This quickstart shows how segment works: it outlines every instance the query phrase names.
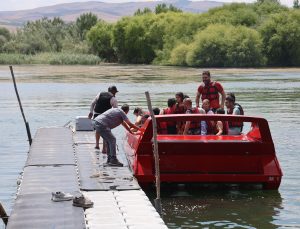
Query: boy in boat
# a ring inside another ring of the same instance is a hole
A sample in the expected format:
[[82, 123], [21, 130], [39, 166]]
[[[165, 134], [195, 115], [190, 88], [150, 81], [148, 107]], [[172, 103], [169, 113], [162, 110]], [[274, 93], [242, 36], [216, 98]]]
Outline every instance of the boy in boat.
[[[116, 86], [111, 86], [108, 88], [108, 92], [101, 92], [97, 94], [97, 95], [92, 102], [90, 108], [90, 112], [88, 116], [89, 119], [93, 118], [94, 119], [100, 114], [104, 113], [106, 111], [111, 108], [116, 108], [118, 107], [117, 100], [115, 96], [118, 91]], [[99, 146], [100, 136], [96, 131], [95, 136], [96, 141], [95, 148], [95, 149], [99, 149]], [[106, 153], [107, 149], [105, 141], [103, 141], [103, 146], [102, 153]]]
[[[200, 123], [195, 121], [186, 121], [184, 128], [183, 135], [199, 135], [201, 131], [200, 128]], [[196, 114], [200, 113], [197, 107], [192, 108], [192, 100], [189, 98], [185, 98], [184, 101], [184, 105], [186, 110], [186, 114]]]
[[121, 167], [124, 165], [123, 164], [119, 162], [116, 156], [116, 139], [114, 135], [112, 134], [111, 129], [113, 129], [121, 124], [122, 124], [124, 128], [130, 132], [130, 133], [135, 134], [130, 128], [132, 128], [139, 131], [139, 127], [130, 122], [127, 116], [127, 115], [129, 111], [129, 107], [126, 103], [120, 108], [114, 108], [110, 109], [103, 113], [99, 115], [95, 118], [94, 126], [96, 130], [97, 133], [107, 142], [108, 146], [108, 155], [107, 164], [110, 166], [114, 166]]
[[[208, 135], [213, 134], [214, 121], [201, 121], [201, 135]], [[211, 115], [215, 113], [210, 109], [210, 101], [208, 99], [204, 99], [202, 103], [202, 111], [199, 113], [207, 114]]]
[[[177, 92], [175, 95], [176, 101], [175, 114], [184, 114], [186, 111], [185, 107], [183, 103], [184, 98], [184, 94], [181, 92]], [[183, 122], [177, 122], [176, 126], [177, 130], [177, 134], [181, 135], [183, 134], [184, 124]]]
[[[230, 115], [244, 115], [244, 113], [243, 109], [241, 105], [237, 103], [235, 103], [235, 97], [234, 93], [227, 93], [227, 95], [225, 101], [225, 105], [227, 109], [227, 114]], [[243, 127], [243, 122], [228, 122], [228, 135], [240, 135], [242, 131]]]
[[[175, 98], [169, 98], [167, 104], [168, 102], [168, 107], [162, 110], [161, 115], [166, 115], [175, 114], [176, 105], [176, 101]], [[177, 134], [176, 123], [177, 122], [164, 122], [160, 125], [165, 126], [166, 126], [167, 131], [165, 132], [168, 134], [174, 135]]]
[[[222, 135], [227, 135], [228, 131], [228, 123], [225, 121], [217, 121], [215, 127], [215, 135], [219, 136]], [[225, 113], [224, 109], [220, 108], [219, 107], [216, 111], [216, 114], [225, 114]]]
[[143, 108], [137, 107], [136, 107], [133, 112], [133, 113], [136, 117], [135, 125], [140, 126], [142, 125], [142, 119], [145, 113], [142, 109]]
[[[215, 81], [211, 81], [211, 75], [209, 71], [203, 71], [202, 76], [202, 81], [203, 81], [200, 85], [197, 90], [196, 97], [196, 107], [199, 107], [200, 96], [202, 101], [206, 99], [208, 99], [210, 103], [210, 107], [213, 111], [214, 112], [219, 108], [224, 108], [225, 97], [226, 97], [224, 90], [222, 86], [219, 82]], [[219, 94], [221, 94], [221, 102], [220, 104], [219, 98]]]

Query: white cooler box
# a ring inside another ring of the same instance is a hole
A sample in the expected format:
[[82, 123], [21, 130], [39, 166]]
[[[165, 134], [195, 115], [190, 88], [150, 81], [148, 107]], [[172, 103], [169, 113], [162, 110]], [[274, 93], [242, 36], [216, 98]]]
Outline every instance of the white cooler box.
[[77, 116], [76, 119], [76, 128], [75, 126], [76, 131], [92, 131], [94, 130], [93, 125], [93, 120], [92, 120], [85, 116]]

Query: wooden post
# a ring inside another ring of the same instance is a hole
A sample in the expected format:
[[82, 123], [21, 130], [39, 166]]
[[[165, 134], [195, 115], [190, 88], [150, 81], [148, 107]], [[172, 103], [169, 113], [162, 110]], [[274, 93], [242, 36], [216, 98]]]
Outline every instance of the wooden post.
[[22, 106], [20, 98], [18, 92], [16, 83], [14, 74], [13, 69], [13, 67], [11, 66], [9, 66], [11, 73], [14, 85], [15, 90], [19, 104], [22, 115], [25, 125], [27, 133], [29, 144], [30, 146], [32, 142], [32, 141], [30, 129], [29, 124], [26, 120]]
[[8, 216], [5, 211], [5, 210], [0, 202], [0, 218], [2, 218], [4, 224], [7, 225], [8, 221]]
[[158, 150], [157, 135], [157, 124], [156, 119], [154, 115], [151, 103], [150, 95], [148, 91], [146, 91], [145, 94], [146, 94], [148, 109], [149, 110], [152, 121], [153, 133], [153, 149], [155, 164], [155, 168], [156, 186], [156, 192], [157, 196], [155, 200], [154, 201], [155, 207], [158, 213], [161, 214], [162, 212], [161, 202], [160, 195], [160, 177], [159, 158]]

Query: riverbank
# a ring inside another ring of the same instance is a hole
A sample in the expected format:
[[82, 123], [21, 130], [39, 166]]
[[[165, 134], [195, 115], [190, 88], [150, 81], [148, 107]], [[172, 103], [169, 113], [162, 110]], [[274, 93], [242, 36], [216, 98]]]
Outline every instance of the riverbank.
[[101, 59], [97, 56], [90, 54], [85, 54], [65, 53], [61, 53], [55, 52], [57, 53], [41, 53], [33, 55], [17, 54], [4, 53], [0, 53], [0, 64], [18, 65], [21, 64], [39, 64], [60, 65], [96, 65], [100, 63]]
[[[35, 64], [13, 65], [18, 82], [24, 82], [29, 83], [34, 82], [38, 83], [49, 82], [56, 82], [61, 83], [65, 82], [72, 83], [99, 83], [103, 82], [134, 83], [145, 83], [143, 82], [160, 83], [158, 84], [169, 82], [177, 83], [186, 82], [201, 82], [200, 75], [203, 70], [210, 70], [214, 80], [223, 81], [243, 81], [247, 80], [256, 81], [262, 80], [262, 75], [269, 75], [269, 80], [276, 79], [281, 75], [285, 75], [285, 73], [295, 74], [298, 75], [300, 71], [300, 68], [230, 68], [204, 68], [182, 67], [151, 65], [129, 65], [113, 64], [100, 62], [98, 65], [61, 65], [55, 66], [47, 64]], [[11, 82], [11, 75], [7, 64], [5, 65], [0, 65], [0, 82]]]

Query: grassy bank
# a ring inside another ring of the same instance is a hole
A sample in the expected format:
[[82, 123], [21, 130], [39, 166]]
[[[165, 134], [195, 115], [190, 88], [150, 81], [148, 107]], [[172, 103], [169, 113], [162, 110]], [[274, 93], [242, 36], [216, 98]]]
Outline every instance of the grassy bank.
[[12, 64], [16, 65], [17, 64], [40, 64], [63, 65], [94, 65], [98, 64], [102, 61], [101, 60], [98, 56], [88, 54], [84, 54], [62, 53], [42, 53], [34, 55], [14, 54], [0, 53], [0, 64], [10, 65]]

